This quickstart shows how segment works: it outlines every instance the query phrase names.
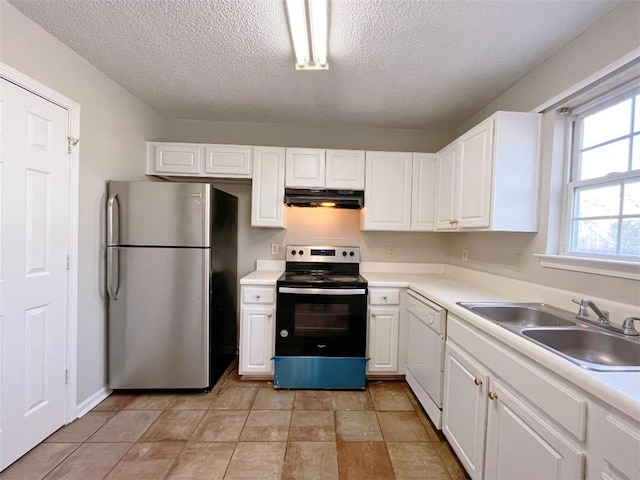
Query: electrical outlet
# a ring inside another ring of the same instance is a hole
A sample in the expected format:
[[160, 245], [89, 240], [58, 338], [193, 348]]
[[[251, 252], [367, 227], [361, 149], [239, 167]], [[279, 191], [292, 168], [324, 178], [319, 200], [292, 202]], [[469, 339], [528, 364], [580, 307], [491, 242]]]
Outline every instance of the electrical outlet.
[[462, 260], [463, 262], [467, 262], [468, 260], [468, 251], [467, 249], [463, 249], [462, 252]]
[[395, 256], [395, 247], [393, 246], [388, 246], [387, 249], [387, 257], [390, 258], [394, 258]]
[[275, 243], [272, 243], [271, 246], [271, 254], [274, 255], [278, 255], [279, 251], [279, 244]]
[[523, 254], [516, 254], [515, 257], [515, 271], [519, 272], [523, 272], [524, 268], [524, 258]]

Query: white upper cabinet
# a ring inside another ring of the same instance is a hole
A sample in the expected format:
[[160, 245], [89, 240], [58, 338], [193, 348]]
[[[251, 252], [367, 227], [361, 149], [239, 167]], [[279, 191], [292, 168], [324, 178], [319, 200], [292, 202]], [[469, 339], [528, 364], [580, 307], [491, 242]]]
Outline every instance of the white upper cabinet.
[[411, 215], [411, 231], [434, 231], [435, 203], [436, 155], [427, 153], [413, 153], [413, 160], [412, 198]]
[[365, 151], [352, 150], [332, 150], [301, 148], [286, 148], [286, 187], [301, 188], [321, 188], [351, 190], [364, 190]]
[[365, 152], [356, 150], [326, 150], [326, 170], [325, 187], [331, 189], [364, 190], [365, 186]]
[[410, 231], [411, 227], [412, 170], [413, 164], [413, 154], [405, 152], [376, 152], [366, 151], [365, 205], [362, 211], [362, 230]]
[[460, 230], [537, 231], [537, 214], [539, 171], [539, 149], [540, 115], [533, 113], [509, 112], [497, 112], [437, 153], [436, 168], [436, 213], [435, 230]]
[[253, 173], [251, 207], [251, 225], [255, 227], [285, 228], [284, 201], [285, 161], [285, 148], [277, 147], [253, 147]]
[[251, 178], [251, 166], [252, 146], [230, 145], [205, 145], [205, 174], [209, 174], [221, 177]]
[[454, 142], [436, 154], [436, 196], [435, 219], [435, 230], [454, 230], [457, 228], [453, 220], [457, 214], [456, 210], [457, 194], [458, 185], [456, 181], [456, 172], [458, 168], [457, 156], [458, 154], [458, 144]]
[[458, 228], [473, 227], [481, 227], [488, 228], [490, 224], [490, 215], [493, 160], [492, 156], [494, 119], [490, 119], [473, 128], [458, 140], [459, 165], [458, 176], [458, 189], [459, 201]]
[[152, 175], [156, 174], [173, 175], [198, 175], [202, 169], [204, 152], [202, 146], [198, 144], [188, 144], [180, 143], [162, 144], [151, 142], [147, 142], [147, 169], [146, 173]]
[[146, 174], [162, 176], [183, 176], [213, 178], [251, 178], [252, 168], [252, 146], [173, 143], [147, 142], [147, 163]]
[[325, 149], [297, 148], [286, 148], [286, 178], [285, 183], [286, 187], [309, 188], [324, 188], [325, 184]]

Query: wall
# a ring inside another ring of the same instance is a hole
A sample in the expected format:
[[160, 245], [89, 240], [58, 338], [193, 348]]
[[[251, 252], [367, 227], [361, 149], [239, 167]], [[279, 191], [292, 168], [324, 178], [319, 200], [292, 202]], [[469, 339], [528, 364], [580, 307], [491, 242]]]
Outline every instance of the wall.
[[[558, 243], [554, 240], [560, 219], [558, 213], [561, 209], [561, 184], [564, 137], [556, 131], [555, 112], [544, 114], [540, 199], [539, 230], [538, 234], [502, 233], [451, 233], [446, 244], [446, 252], [450, 263], [533, 282], [583, 292], [588, 295], [608, 298], [630, 304], [640, 305], [640, 282], [631, 280], [544, 268], [540, 267], [534, 254], [552, 252]], [[625, 2], [559, 51], [550, 59], [522, 79], [497, 99], [463, 125], [462, 132], [498, 110], [510, 110], [529, 111], [557, 95], [620, 58], [640, 47], [640, 2]], [[523, 272], [515, 272], [515, 254], [523, 254], [525, 263]], [[469, 260], [466, 264], [460, 260], [463, 248], [469, 251]], [[549, 245], [546, 237], [550, 233]]]
[[[443, 262], [445, 258], [445, 234], [425, 233], [364, 232], [359, 230], [360, 220], [360, 212], [351, 210], [296, 208], [286, 208], [287, 229], [259, 228], [250, 226], [251, 194], [251, 186], [246, 184], [215, 182], [214, 186], [238, 197], [239, 210], [238, 229], [238, 276], [242, 277], [255, 269], [257, 259], [285, 260], [285, 245], [344, 245], [361, 247], [361, 261], [428, 262]], [[395, 256], [391, 259], [387, 257], [387, 246], [395, 246]], [[271, 254], [271, 245], [274, 243], [278, 244], [279, 252], [276, 256]]]
[[79, 404], [106, 385], [106, 307], [104, 295], [104, 220], [105, 182], [110, 179], [143, 179], [145, 140], [156, 139], [162, 126], [160, 117], [151, 109], [119, 86], [4, 0], [0, 0], [0, 60], [12, 67], [75, 101], [81, 105], [79, 220], [79, 256], [76, 260], [79, 268], [78, 355], [77, 400]]
[[[225, 183], [214, 183], [218, 187], [239, 197], [238, 275], [242, 276], [254, 270], [256, 259], [271, 259], [284, 260], [284, 246], [288, 244], [303, 244], [356, 245], [361, 247], [362, 261], [440, 262], [444, 260], [444, 234], [430, 233], [360, 232], [360, 212], [343, 210], [286, 208], [287, 230], [250, 227], [250, 211], [251, 189], [249, 184]], [[163, 141], [246, 144], [253, 145], [314, 147], [400, 151], [435, 152], [453, 138], [453, 132], [434, 132], [404, 129], [385, 129], [361, 127], [344, 127], [226, 122], [217, 122], [178, 120], [166, 120], [162, 137]], [[390, 260], [387, 256], [387, 246], [395, 246], [395, 257]], [[277, 243], [280, 247], [279, 255], [271, 255], [271, 243]]]
[[316, 126], [312, 125], [234, 122], [219, 122], [188, 120], [166, 120], [162, 138], [163, 141], [222, 143], [269, 146], [352, 149], [367, 150], [433, 152], [441, 148], [454, 138], [454, 132], [442, 131], [426, 131], [422, 130], [335, 126]]

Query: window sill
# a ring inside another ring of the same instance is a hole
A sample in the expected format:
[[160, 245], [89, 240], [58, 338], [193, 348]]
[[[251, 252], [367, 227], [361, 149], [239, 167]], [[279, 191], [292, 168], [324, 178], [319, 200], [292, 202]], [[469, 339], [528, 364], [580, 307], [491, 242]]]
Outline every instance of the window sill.
[[625, 261], [621, 261], [572, 256], [566, 255], [540, 254], [534, 254], [538, 257], [540, 265], [545, 268], [550, 268], [574, 271], [599, 275], [635, 280], [640, 280], [640, 263]]

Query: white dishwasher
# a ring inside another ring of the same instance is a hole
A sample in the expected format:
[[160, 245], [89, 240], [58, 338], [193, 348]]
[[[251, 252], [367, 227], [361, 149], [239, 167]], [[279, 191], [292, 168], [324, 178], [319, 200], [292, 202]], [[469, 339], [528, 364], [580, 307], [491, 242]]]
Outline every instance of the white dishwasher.
[[406, 372], [406, 380], [433, 423], [437, 428], [441, 430], [442, 416], [442, 399], [444, 364], [444, 355], [446, 324], [446, 310], [416, 293], [409, 291], [407, 295], [408, 327], [408, 342]]

